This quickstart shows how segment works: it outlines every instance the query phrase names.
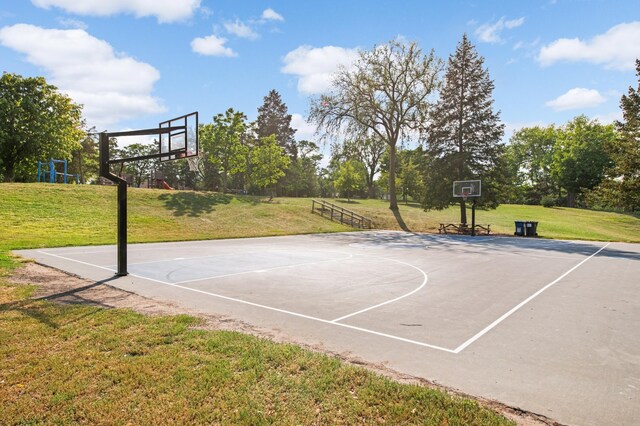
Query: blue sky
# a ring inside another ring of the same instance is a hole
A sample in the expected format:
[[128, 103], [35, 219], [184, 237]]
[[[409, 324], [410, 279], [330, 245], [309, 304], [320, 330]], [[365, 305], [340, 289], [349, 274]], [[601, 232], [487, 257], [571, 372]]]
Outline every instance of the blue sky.
[[0, 70], [28, 76], [42, 76], [83, 105], [88, 124], [112, 131], [156, 126], [159, 121], [198, 110], [201, 121], [210, 122], [212, 116], [232, 107], [255, 119], [264, 96], [272, 89], [278, 90], [293, 117], [299, 138], [312, 139], [313, 128], [305, 123], [310, 97], [322, 92], [338, 64], [348, 65], [360, 49], [368, 49], [398, 37], [418, 42], [424, 50], [434, 49], [437, 56], [446, 60], [466, 32], [484, 60], [495, 83], [494, 100], [509, 135], [519, 127], [538, 124], [563, 124], [580, 113], [607, 122], [620, 118], [619, 99], [630, 85], [637, 86], [633, 59], [640, 57], [640, 1], [565, 0], [545, 1], [361, 1], [357, 0], [291, 1], [138, 0], [0, 0]]

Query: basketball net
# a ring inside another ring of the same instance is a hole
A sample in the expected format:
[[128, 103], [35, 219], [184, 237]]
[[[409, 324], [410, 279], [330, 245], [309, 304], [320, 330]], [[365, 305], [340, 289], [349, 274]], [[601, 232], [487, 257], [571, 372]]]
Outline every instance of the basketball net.
[[199, 167], [204, 157], [204, 152], [200, 151], [197, 156], [193, 156], [189, 157], [186, 158], [187, 162], [188, 162], [189, 170], [193, 172], [200, 172], [200, 171]]
[[467, 191], [463, 191], [462, 194], [462, 198], [464, 202], [466, 202], [469, 195], [469, 192]]

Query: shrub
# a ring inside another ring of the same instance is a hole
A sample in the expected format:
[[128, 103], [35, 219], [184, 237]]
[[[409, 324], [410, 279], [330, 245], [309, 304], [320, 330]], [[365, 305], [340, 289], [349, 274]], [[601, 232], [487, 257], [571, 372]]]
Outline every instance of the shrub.
[[547, 196], [543, 196], [540, 202], [540, 204], [544, 207], [553, 207], [557, 204], [557, 200], [555, 197], [548, 195]]

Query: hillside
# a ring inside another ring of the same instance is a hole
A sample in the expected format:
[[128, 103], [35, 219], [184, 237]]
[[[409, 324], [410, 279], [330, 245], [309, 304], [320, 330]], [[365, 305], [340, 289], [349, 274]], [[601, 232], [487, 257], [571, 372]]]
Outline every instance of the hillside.
[[[271, 203], [260, 197], [223, 194], [208, 192], [155, 190], [129, 188], [129, 242], [140, 242], [230, 238], [347, 231], [351, 229], [310, 213], [310, 198], [276, 198]], [[4, 229], [0, 237], [0, 248], [11, 249], [52, 246], [111, 244], [116, 242], [116, 187], [103, 186], [31, 184], [0, 184], [0, 218]], [[640, 242], [640, 218], [631, 215], [564, 208], [545, 208], [537, 206], [501, 205], [497, 210], [477, 212], [477, 223], [490, 224], [495, 232], [508, 235], [513, 235], [514, 220], [535, 220], [540, 222], [539, 232], [542, 237], [553, 238]], [[440, 222], [456, 222], [459, 214], [456, 207], [443, 211], [424, 212], [417, 204], [402, 205], [396, 218], [388, 208], [388, 203], [381, 200], [338, 200], [337, 203], [373, 219], [375, 228], [398, 230], [404, 228], [414, 232], [436, 232]]]

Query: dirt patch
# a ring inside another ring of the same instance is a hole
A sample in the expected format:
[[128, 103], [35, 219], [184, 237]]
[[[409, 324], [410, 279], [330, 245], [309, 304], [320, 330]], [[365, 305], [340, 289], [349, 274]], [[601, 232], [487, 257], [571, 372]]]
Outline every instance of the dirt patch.
[[349, 364], [358, 365], [402, 383], [417, 384], [430, 388], [442, 390], [452, 395], [476, 400], [482, 405], [501, 413], [518, 424], [526, 426], [543, 425], [561, 425], [551, 419], [494, 401], [467, 395], [457, 390], [434, 383], [422, 378], [406, 375], [393, 370], [382, 364], [374, 364], [348, 353], [335, 353], [317, 345], [310, 345], [293, 339], [285, 334], [274, 330], [262, 328], [231, 318], [190, 309], [165, 301], [148, 298], [113, 287], [106, 283], [89, 281], [53, 268], [31, 262], [27, 262], [9, 277], [9, 281], [15, 284], [34, 285], [38, 288], [32, 298], [65, 304], [83, 304], [102, 307], [107, 309], [114, 308], [130, 309], [145, 315], [173, 315], [186, 314], [200, 318], [201, 322], [198, 328], [210, 330], [218, 330], [235, 331], [253, 335], [262, 338], [266, 338], [279, 343], [291, 343], [313, 351], [333, 356]]

